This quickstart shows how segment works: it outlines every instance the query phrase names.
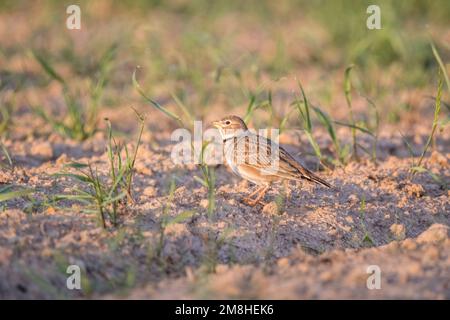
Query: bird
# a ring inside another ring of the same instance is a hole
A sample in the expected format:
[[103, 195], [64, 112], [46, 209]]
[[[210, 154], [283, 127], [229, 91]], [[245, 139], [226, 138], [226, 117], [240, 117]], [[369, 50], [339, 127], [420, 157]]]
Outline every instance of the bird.
[[275, 142], [267, 138], [250, 131], [244, 121], [239, 116], [231, 115], [217, 121], [212, 121], [212, 126], [217, 128], [223, 141], [223, 151], [226, 162], [233, 172], [238, 176], [253, 183], [257, 186], [256, 190], [243, 198], [243, 202], [254, 207], [257, 203], [264, 204], [263, 199], [266, 193], [274, 183], [281, 182], [287, 182], [290, 180], [299, 181], [306, 180], [332, 189], [332, 185], [307, 169], [285, 150]]

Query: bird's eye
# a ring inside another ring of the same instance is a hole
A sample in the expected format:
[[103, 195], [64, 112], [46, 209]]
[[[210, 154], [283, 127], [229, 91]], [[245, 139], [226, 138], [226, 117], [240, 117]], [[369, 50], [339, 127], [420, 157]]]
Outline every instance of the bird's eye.
[[230, 125], [231, 123], [230, 119], [229, 121], [228, 119], [225, 123], [226, 125]]

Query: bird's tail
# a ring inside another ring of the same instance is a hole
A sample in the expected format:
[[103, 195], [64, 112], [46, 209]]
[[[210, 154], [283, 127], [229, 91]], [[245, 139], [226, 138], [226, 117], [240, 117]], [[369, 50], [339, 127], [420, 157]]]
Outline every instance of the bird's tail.
[[319, 177], [310, 171], [304, 168], [303, 167], [302, 174], [302, 178], [320, 184], [329, 188], [333, 188], [334, 187], [323, 179]]

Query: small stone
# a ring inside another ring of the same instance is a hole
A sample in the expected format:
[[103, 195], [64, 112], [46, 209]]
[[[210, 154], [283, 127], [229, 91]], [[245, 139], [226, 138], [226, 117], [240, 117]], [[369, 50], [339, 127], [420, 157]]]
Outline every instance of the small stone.
[[155, 197], [157, 195], [157, 191], [155, 187], [151, 186], [146, 187], [143, 191], [143, 195], [147, 196], [148, 197]]
[[48, 142], [44, 141], [39, 143], [34, 142], [32, 146], [30, 151], [31, 155], [44, 159], [51, 159], [53, 156], [53, 152], [52, 145]]
[[402, 243], [402, 248], [403, 248], [407, 250], [415, 250], [417, 247], [417, 245], [415, 241], [411, 239], [405, 239]]
[[328, 235], [332, 236], [336, 236], [338, 233], [336, 229], [332, 229], [328, 231]]
[[47, 208], [45, 212], [46, 212], [46, 214], [50, 215], [54, 215], [56, 213], [56, 209], [53, 207], [51, 206]]
[[56, 164], [61, 165], [66, 164], [68, 162], [68, 158], [66, 154], [64, 153], [62, 154], [57, 158], [56, 163]]
[[354, 221], [353, 217], [349, 216], [347, 216], [346, 218], [345, 216], [345, 220], [350, 224], [353, 224], [354, 222]]
[[425, 193], [425, 191], [421, 185], [417, 184], [407, 184], [409, 185], [405, 186], [405, 190], [410, 197], [412, 197], [414, 196], [418, 198], [423, 196]]
[[277, 263], [278, 267], [284, 268], [289, 266], [290, 265], [289, 260], [288, 258], [281, 258], [279, 259], [278, 259]]
[[200, 202], [200, 206], [203, 208], [207, 208], [209, 203], [208, 199], [202, 199]]
[[441, 224], [433, 224], [426, 230], [420, 234], [417, 238], [417, 242], [420, 243], [437, 243], [445, 241], [448, 237], [448, 235], [449, 227], [445, 225]]
[[433, 151], [430, 157], [430, 161], [433, 163], [437, 163], [438, 164], [442, 167], [444, 168], [448, 168], [448, 161], [446, 157], [440, 153], [436, 151]]
[[136, 172], [137, 172], [144, 175], [151, 176], [153, 172], [152, 170], [143, 163], [141, 163], [137, 162], [135, 166]]
[[400, 224], [392, 224], [390, 228], [391, 233], [392, 233], [397, 240], [402, 240], [405, 238], [406, 234], [406, 230], [404, 225]]
[[348, 197], [348, 201], [354, 204], [354, 203], [358, 203], [359, 201], [359, 199], [357, 195], [356, 194], [352, 194]]
[[276, 215], [279, 213], [278, 206], [276, 203], [276, 202], [273, 201], [268, 203], [263, 207], [263, 211], [262, 209], [263, 214], [272, 215]]

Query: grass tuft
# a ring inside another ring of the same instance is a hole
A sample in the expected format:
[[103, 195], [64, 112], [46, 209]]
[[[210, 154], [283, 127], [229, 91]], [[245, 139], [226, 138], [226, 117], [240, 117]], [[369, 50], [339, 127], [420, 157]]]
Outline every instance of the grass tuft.
[[103, 228], [107, 229], [107, 221], [114, 227], [118, 226], [119, 209], [123, 209], [125, 204], [124, 198], [128, 197], [129, 202], [133, 202], [132, 193], [132, 186], [134, 171], [134, 166], [144, 127], [144, 118], [135, 111], [140, 121], [140, 129], [134, 150], [131, 154], [126, 146], [117, 144], [112, 134], [112, 128], [108, 119], [108, 126], [107, 132], [108, 140], [107, 151], [109, 162], [109, 169], [110, 175], [109, 179], [102, 179], [95, 168], [89, 163], [88, 164], [75, 162], [66, 166], [67, 169], [71, 169], [76, 172], [62, 172], [54, 175], [58, 177], [67, 177], [79, 182], [88, 189], [87, 191], [74, 188], [74, 194], [62, 194], [55, 197], [55, 201], [68, 200], [79, 202], [85, 205], [84, 212], [96, 214]]
[[56, 81], [62, 85], [63, 89], [63, 94], [66, 110], [66, 114], [61, 119], [50, 114], [41, 106], [34, 106], [33, 108], [37, 115], [52, 126], [55, 131], [64, 136], [79, 141], [85, 140], [93, 135], [97, 132], [98, 111], [102, 94], [107, 82], [111, 67], [111, 63], [115, 56], [116, 46], [112, 46], [107, 50], [98, 63], [99, 67], [99, 75], [96, 82], [91, 82], [87, 101], [83, 102], [79, 97], [80, 92], [75, 92], [71, 89], [70, 85], [53, 67], [43, 56], [33, 51], [32, 55], [51, 79]]
[[[202, 144], [200, 156], [200, 162], [199, 166], [202, 174], [201, 178], [196, 176], [193, 178], [207, 188], [208, 192], [208, 217], [212, 219], [215, 209], [215, 173], [214, 168], [210, 167], [205, 161], [205, 150], [209, 143], [208, 141]], [[174, 113], [147, 96], [136, 79], [136, 69], [133, 73], [132, 78], [132, 82], [135, 88], [140, 95], [155, 108], [176, 122], [179, 126], [192, 132], [193, 124], [191, 126], [187, 126], [180, 115]], [[188, 115], [188, 119], [192, 120], [193, 116], [188, 112], [188, 108], [183, 104], [174, 96], [175, 101], [180, 107], [184, 113]], [[191, 148], [193, 154], [195, 149], [193, 142], [191, 141]]]

